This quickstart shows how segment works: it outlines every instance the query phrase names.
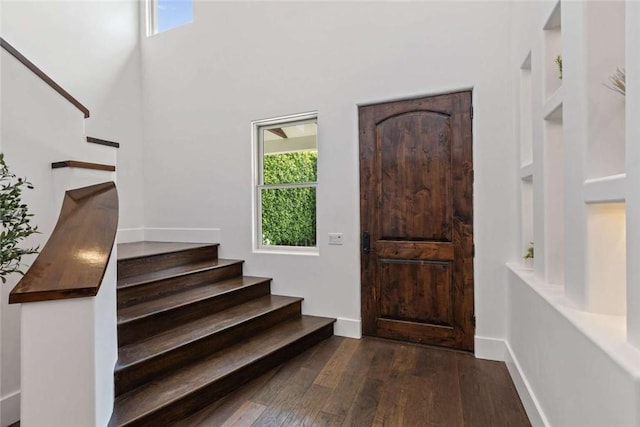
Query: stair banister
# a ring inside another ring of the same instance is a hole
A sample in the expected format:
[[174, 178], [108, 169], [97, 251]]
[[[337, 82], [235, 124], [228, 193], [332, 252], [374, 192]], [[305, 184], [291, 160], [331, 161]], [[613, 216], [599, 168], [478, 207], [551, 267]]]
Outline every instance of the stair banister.
[[9, 303], [22, 303], [21, 312], [21, 423], [22, 427], [37, 426], [106, 426], [113, 410], [113, 370], [117, 357], [116, 311], [116, 267], [115, 240], [118, 218], [118, 199], [116, 187], [112, 181], [66, 192], [58, 221], [48, 241], [23, 278], [10, 293]]
[[0, 46], [6, 51], [17, 59], [21, 63], [39, 77], [43, 81], [73, 105], [80, 111], [81, 111], [86, 119], [90, 117], [90, 110], [82, 104], [43, 71], [27, 58], [19, 51], [6, 41], [4, 38], [0, 37]]

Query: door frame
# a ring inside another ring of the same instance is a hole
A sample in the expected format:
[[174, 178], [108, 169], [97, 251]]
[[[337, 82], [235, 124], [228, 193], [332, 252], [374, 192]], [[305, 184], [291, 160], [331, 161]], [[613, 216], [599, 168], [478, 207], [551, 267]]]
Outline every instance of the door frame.
[[468, 290], [471, 292], [471, 307], [472, 327], [470, 345], [467, 349], [474, 352], [475, 348], [474, 344], [476, 327], [475, 306], [475, 290], [476, 276], [475, 253], [475, 212], [475, 181], [473, 172], [474, 164], [473, 160], [474, 136], [473, 122], [474, 90], [472, 86], [455, 89], [398, 97], [358, 103], [356, 113], [358, 120], [358, 143], [359, 149], [358, 153], [359, 167], [359, 218], [360, 284], [362, 335], [371, 335], [370, 326], [365, 315], [366, 305], [369, 299], [368, 293], [377, 291], [370, 283], [365, 283], [365, 277], [369, 276], [368, 267], [363, 250], [363, 225], [366, 221], [362, 203], [365, 181], [362, 176], [363, 145], [361, 141], [360, 108], [369, 106], [416, 100], [465, 92], [470, 93], [470, 131], [469, 142], [471, 146], [471, 160], [472, 176], [471, 189], [472, 193], [471, 200], [471, 220], [473, 255], [472, 261], [472, 282]]

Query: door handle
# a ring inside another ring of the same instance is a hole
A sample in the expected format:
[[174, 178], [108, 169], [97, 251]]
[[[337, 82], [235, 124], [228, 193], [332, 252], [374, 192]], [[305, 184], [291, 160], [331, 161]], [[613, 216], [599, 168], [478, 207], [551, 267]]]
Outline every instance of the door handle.
[[362, 235], [362, 250], [365, 255], [369, 255], [371, 250], [370, 247], [370, 234], [368, 231], [364, 231]]

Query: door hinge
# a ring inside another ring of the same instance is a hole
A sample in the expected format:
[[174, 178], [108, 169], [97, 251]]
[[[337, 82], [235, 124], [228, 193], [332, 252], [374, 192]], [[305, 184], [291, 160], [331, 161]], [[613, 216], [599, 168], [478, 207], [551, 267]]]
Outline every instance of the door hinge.
[[472, 246], [472, 257], [475, 258], [476, 251], [475, 250], [475, 243], [473, 243]]
[[471, 106], [470, 111], [471, 119], [473, 119], [474, 115], [474, 108], [475, 107]]
[[476, 326], [476, 316], [474, 315], [472, 315], [472, 319], [471, 319], [473, 327], [475, 328]]

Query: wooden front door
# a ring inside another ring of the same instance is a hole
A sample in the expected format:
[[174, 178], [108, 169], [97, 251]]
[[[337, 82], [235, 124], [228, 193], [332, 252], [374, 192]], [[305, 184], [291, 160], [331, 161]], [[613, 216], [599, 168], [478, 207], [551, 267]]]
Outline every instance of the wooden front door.
[[361, 286], [363, 334], [443, 346], [472, 351], [474, 342], [473, 281], [473, 209], [472, 114], [471, 91], [359, 107], [361, 204]]

